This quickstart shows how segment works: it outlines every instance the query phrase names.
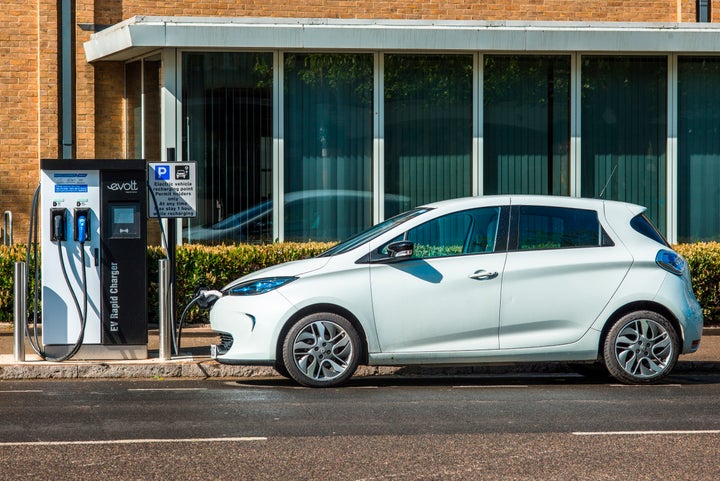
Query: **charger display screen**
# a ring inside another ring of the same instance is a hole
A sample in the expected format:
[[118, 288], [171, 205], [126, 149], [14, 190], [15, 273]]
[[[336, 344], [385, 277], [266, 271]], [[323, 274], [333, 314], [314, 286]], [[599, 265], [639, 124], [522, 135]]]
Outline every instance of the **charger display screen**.
[[110, 227], [109, 234], [111, 238], [140, 238], [141, 233], [140, 224], [140, 207], [139, 203], [111, 203], [109, 206]]
[[117, 224], [134, 224], [134, 218], [135, 210], [131, 207], [121, 207], [119, 206], [114, 208], [113, 213], [114, 220], [113, 222]]

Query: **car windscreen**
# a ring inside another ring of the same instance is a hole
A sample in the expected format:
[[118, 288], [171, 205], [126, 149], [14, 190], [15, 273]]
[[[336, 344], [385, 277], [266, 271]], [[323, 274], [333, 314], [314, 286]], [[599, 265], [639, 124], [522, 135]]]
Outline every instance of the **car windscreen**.
[[327, 257], [344, 253], [349, 251], [381, 235], [399, 225], [419, 215], [431, 210], [427, 208], [418, 208], [399, 214], [364, 231], [337, 245], [317, 257]]

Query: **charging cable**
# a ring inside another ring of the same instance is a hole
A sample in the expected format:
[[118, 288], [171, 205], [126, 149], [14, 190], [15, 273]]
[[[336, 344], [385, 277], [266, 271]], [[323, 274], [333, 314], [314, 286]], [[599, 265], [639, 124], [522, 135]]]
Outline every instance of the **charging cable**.
[[178, 348], [181, 344], [181, 338], [183, 325], [185, 317], [191, 307], [197, 304], [199, 308], [205, 310], [210, 308], [214, 302], [223, 296], [222, 292], [215, 290], [208, 289], [207, 287], [202, 286], [198, 286], [195, 291], [193, 298], [184, 309], [182, 314], [180, 320], [175, 341]]
[[87, 309], [88, 305], [87, 292], [85, 245], [87, 237], [87, 219], [85, 215], [78, 217], [77, 229], [78, 240], [80, 244], [80, 254], [82, 266], [81, 271], [83, 295], [83, 305], [81, 309], [80, 303], [68, 277], [64, 259], [62, 254], [63, 222], [60, 216], [53, 217], [53, 233], [58, 243], [58, 254], [64, 279], [70, 292], [81, 322], [79, 335], [71, 350], [65, 355], [58, 357], [49, 356], [43, 348], [39, 339], [37, 326], [39, 321], [40, 287], [40, 269], [38, 251], [38, 235], [39, 229], [38, 222], [38, 201], [41, 188], [39, 184], [33, 196], [30, 215], [30, 224], [26, 254], [26, 268], [29, 269], [31, 265], [31, 258], [34, 259], [34, 272], [32, 278], [33, 309], [32, 324], [32, 336], [30, 332], [30, 322], [25, 322], [26, 337], [33, 351], [43, 360], [55, 362], [62, 362], [75, 356], [82, 346], [87, 320]]

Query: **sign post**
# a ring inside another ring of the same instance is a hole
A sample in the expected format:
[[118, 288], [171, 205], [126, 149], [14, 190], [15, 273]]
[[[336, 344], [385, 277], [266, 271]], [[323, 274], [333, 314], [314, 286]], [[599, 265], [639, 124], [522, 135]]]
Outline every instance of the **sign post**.
[[167, 245], [168, 261], [167, 286], [161, 286], [161, 291], [165, 288], [165, 295], [159, 299], [160, 309], [160, 322], [164, 323], [164, 318], [170, 318], [170, 329], [163, 327], [160, 342], [161, 347], [167, 345], [167, 336], [171, 336], [176, 355], [179, 355], [179, 347], [176, 343], [174, 334], [175, 330], [174, 274], [175, 268], [176, 219], [197, 217], [197, 189], [196, 162], [182, 162], [168, 161], [166, 162], [153, 162], [148, 164], [148, 188], [151, 198], [148, 204], [148, 217], [169, 219], [170, 232], [166, 241]]

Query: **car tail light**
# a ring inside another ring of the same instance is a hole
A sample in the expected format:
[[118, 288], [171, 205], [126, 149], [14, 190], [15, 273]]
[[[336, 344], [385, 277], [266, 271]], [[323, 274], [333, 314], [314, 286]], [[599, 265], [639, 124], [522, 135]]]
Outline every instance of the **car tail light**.
[[684, 258], [675, 252], [670, 250], [659, 250], [656, 256], [656, 262], [660, 267], [673, 274], [680, 276], [682, 276], [686, 268], [686, 262]]

